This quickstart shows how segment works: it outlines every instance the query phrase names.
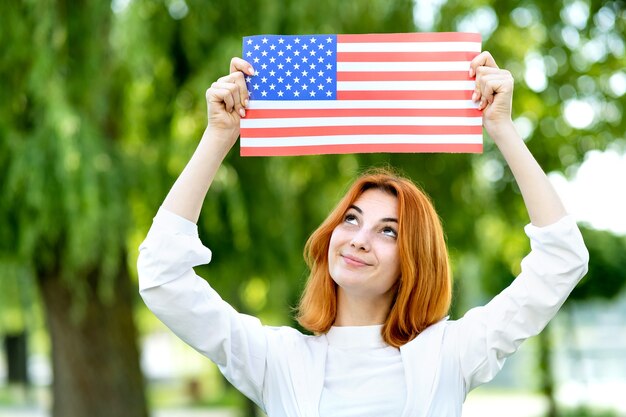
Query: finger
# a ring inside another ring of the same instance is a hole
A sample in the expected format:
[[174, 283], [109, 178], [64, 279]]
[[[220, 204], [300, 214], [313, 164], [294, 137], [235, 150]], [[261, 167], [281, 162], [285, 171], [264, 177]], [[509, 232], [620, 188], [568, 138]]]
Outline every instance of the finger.
[[483, 78], [482, 83], [482, 96], [479, 108], [483, 109], [494, 102], [496, 95], [504, 94], [512, 92], [512, 78], [505, 73], [501, 73], [499, 74], [492, 74]]
[[235, 110], [243, 117], [245, 117], [245, 106], [247, 106], [249, 101], [249, 94], [243, 72], [236, 72], [220, 78], [217, 82], [223, 84], [223, 88], [228, 88], [233, 90], [233, 94], [237, 96], [235, 100]]
[[476, 102], [480, 101], [485, 92], [481, 90], [483, 90], [482, 86], [486, 81], [490, 77], [510, 77], [510, 72], [496, 68], [484, 66], [481, 66], [476, 69], [476, 77], [475, 88], [472, 97], [472, 101]]
[[244, 107], [247, 107], [249, 103], [249, 92], [247, 87], [245, 78], [250, 76], [243, 75], [245, 74], [241, 72], [235, 72], [230, 75], [232, 81], [237, 85], [239, 94], [239, 104], [240, 102], [242, 107], [241, 109], [244, 113], [243, 115], [245, 118], [245, 111]]
[[473, 78], [476, 74], [477, 67], [484, 66], [496, 68], [499, 68], [496, 63], [492, 55], [488, 51], [484, 51], [476, 56], [470, 63], [469, 76]]
[[235, 110], [237, 102], [239, 99], [239, 95], [236, 90], [237, 88], [236, 84], [223, 82], [219, 81], [213, 83], [211, 87], [207, 92], [207, 100], [211, 103], [217, 103], [222, 104], [226, 112], [231, 113]]
[[230, 62], [230, 73], [241, 71], [249, 75], [254, 75], [255, 72], [252, 66], [246, 61], [241, 58], [237, 57], [233, 57]]

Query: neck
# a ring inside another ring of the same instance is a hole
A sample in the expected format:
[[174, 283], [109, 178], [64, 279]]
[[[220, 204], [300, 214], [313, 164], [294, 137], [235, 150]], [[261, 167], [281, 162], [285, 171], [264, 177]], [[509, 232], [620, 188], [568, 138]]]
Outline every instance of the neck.
[[375, 299], [371, 299], [348, 294], [339, 286], [337, 294], [337, 314], [334, 326], [364, 326], [382, 324], [385, 322], [389, 313], [393, 294], [392, 293], [387, 297], [380, 297]]

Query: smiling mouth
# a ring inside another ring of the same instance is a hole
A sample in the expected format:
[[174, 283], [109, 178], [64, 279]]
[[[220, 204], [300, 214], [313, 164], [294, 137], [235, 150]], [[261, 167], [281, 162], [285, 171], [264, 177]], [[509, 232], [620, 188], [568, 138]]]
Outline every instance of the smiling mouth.
[[341, 254], [340, 256], [341, 256], [346, 264], [353, 266], [369, 266], [371, 265], [367, 263], [360, 259], [359, 258], [348, 255]]

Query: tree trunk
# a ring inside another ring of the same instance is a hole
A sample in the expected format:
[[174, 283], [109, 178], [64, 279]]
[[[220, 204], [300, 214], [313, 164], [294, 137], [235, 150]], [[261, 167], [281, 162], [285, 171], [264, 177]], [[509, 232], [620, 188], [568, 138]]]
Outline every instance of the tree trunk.
[[[137, 336], [132, 313], [132, 289], [125, 263], [121, 263], [122, 267], [116, 278], [114, 299], [106, 303], [94, 295], [86, 303], [84, 314], [79, 321], [72, 313], [73, 297], [65, 282], [57, 275], [40, 277], [38, 281], [43, 300], [52, 344], [53, 398], [52, 417], [59, 417], [143, 417], [148, 416], [144, 392], [143, 379], [139, 363], [139, 357], [136, 340]], [[98, 282], [99, 276], [83, 277], [93, 283]]]
[[539, 334], [539, 361], [540, 377], [541, 391], [545, 396], [548, 402], [548, 408], [546, 413], [546, 417], [558, 417], [559, 415], [555, 394], [555, 383], [553, 375], [553, 367], [551, 355], [552, 353], [552, 347], [550, 335], [550, 324]]

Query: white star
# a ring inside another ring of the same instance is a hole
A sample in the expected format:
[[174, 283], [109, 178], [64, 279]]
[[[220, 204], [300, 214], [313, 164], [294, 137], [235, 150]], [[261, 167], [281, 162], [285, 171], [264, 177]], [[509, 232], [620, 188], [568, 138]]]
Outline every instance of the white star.
[[261, 65], [261, 68], [265, 70], [267, 67], [267, 63], [266, 65], [265, 63]]
[[284, 87], [288, 90], [292, 90], [291, 89], [292, 86], [289, 84], [288, 84]]
[[260, 87], [258, 83], [255, 83], [253, 86], [255, 90], [258, 90]]
[[303, 71], [302, 72], [302, 76], [306, 77], [308, 74], [309, 73], [305, 70]]
[[295, 55], [293, 56], [299, 56], [300, 54], [300, 52], [296, 50], [293, 54]]
[[326, 65], [326, 68], [329, 70], [333, 69], [332, 68], [332, 66], [330, 63]]
[[300, 43], [300, 39], [298, 38], [297, 37], [294, 41], [294, 43], [299, 44]]
[[277, 41], [281, 44], [285, 43], [284, 42], [284, 39], [282, 38], [281, 38]]
[[316, 81], [315, 77], [312, 77], [308, 80], [310, 80], [310, 83], [314, 83]]
[[268, 40], [267, 38], [263, 38], [262, 41], [263, 44], [267, 44]]
[[288, 76], [291, 76], [291, 71], [287, 70], [285, 74]]
[[282, 97], [284, 93], [282, 92], [284, 91], [278, 91], [277, 93], [279, 97]]
[[307, 50], [308, 49], [308, 45], [304, 44], [303, 43], [302, 48], [303, 50]]
[[246, 82], [249, 83], [251, 82], [251, 77], [249, 76], [246, 77]]
[[252, 39], [248, 39], [247, 42], [248, 45], [251, 45], [252, 43]]
[[277, 68], [280, 70], [284, 69], [282, 68], [284, 67], [282, 63], [280, 64], [278, 64]]
[[273, 44], [271, 44], [270, 47], [271, 50], [275, 50], [276, 46]]
[[326, 39], [327, 43], [332, 43], [332, 39], [333, 38], [329, 37]]
[[315, 91], [310, 91], [310, 96], [313, 97], [315, 96]]
[[248, 51], [246, 54], [247, 57], [250, 57], [252, 54], [252, 52]]
[[312, 50], [309, 52], [311, 56], [315, 56], [316, 55], [316, 51], [314, 50]]
[[325, 87], [321, 84], [318, 85], [318, 90], [323, 90], [324, 88]]
[[329, 56], [333, 55], [332, 54], [332, 52], [333, 51], [330, 50], [326, 51], [326, 55]]
[[262, 96], [265, 97], [267, 96], [267, 90], [266, 92], [265, 90], [261, 92]]
[[266, 83], [267, 82], [267, 78], [266, 77], [262, 77], [261, 79], [262, 83]]
[[287, 50], [291, 50], [292, 48], [292, 47], [289, 43], [286, 47]]
[[278, 77], [277, 80], [279, 83], [282, 83], [284, 79], [282, 77]]
[[270, 58], [270, 63], [274, 63], [275, 62], [275, 58], [273, 57]]
[[319, 63], [323, 63], [324, 61], [325, 60], [321, 57], [319, 57], [318, 60]]
[[313, 36], [310, 40], [311, 43], [316, 43], [316, 38], [314, 37]]
[[274, 77], [275, 75], [275, 71], [271, 70], [269, 74], [270, 74], [270, 76]]
[[331, 97], [332, 96], [332, 92], [331, 91], [327, 91], [326, 94], [327, 97]]
[[318, 47], [318, 49], [322, 50], [324, 47], [324, 45], [323, 44], [319, 44]]
[[277, 54], [279, 55], [277, 56], [282, 56], [284, 55], [284, 51], [280, 50], [279, 50]]
[[265, 56], [263, 57], [267, 56], [267, 51], [262, 51], [262, 56]]
[[300, 65], [298, 64], [294, 64], [294, 69], [299, 69]]
[[276, 85], [272, 83], [269, 87], [270, 87], [270, 90], [274, 90], [276, 86], [274, 86]]
[[254, 50], [259, 50], [260, 46], [261, 45], [256, 44], [255, 46], [254, 44]]
[[254, 63], [258, 63], [259, 62], [259, 58], [257, 57], [256, 56], [253, 60]]
[[299, 97], [300, 94], [299, 91], [295, 91], [294, 94], [295, 97]]
[[287, 57], [286, 60], [287, 63], [291, 63], [292, 58], [291, 57]]
[[308, 58], [307, 57], [303, 57], [302, 60], [302, 62], [306, 63], [307, 61], [308, 63]]
[[318, 76], [321, 77], [323, 76], [323, 71], [319, 70], [321, 71], [318, 71]]
[[305, 83], [303, 86], [302, 84], [302, 89], [305, 90], [309, 89], [308, 88], [308, 87]]
[[315, 64], [310, 64], [309, 66], [311, 70], [312, 68], [312, 70], [316, 68], [316, 65]]
[[295, 77], [293, 81], [296, 83], [299, 83], [299, 80], [301, 80], [297, 77]]
[[333, 78], [329, 77], [326, 79], [327, 83], [332, 83], [332, 79]]

